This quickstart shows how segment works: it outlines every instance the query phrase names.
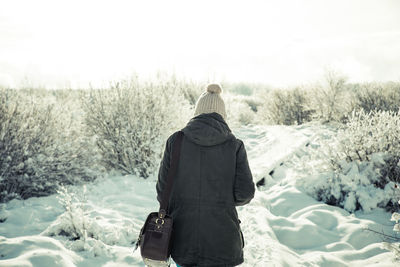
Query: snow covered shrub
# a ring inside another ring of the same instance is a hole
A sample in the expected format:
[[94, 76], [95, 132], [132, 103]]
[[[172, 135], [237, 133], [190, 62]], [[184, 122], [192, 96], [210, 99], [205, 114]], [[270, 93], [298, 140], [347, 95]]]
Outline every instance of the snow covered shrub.
[[268, 121], [274, 124], [292, 125], [297, 124], [297, 125], [302, 124], [311, 120], [311, 116], [313, 112], [308, 106], [308, 100], [306, 96], [306, 91], [299, 88], [295, 88], [290, 90], [275, 90], [270, 92], [266, 95], [264, 95], [264, 104], [260, 109], [260, 113], [262, 117]]
[[193, 82], [181, 81], [172, 78], [171, 82], [173, 82], [176, 87], [180, 90], [185, 98], [189, 103], [190, 105], [195, 106], [197, 100], [201, 94], [204, 90], [204, 88], [198, 83]]
[[234, 84], [227, 84], [226, 87], [230, 93], [247, 96], [249, 96], [253, 94], [254, 86], [250, 85], [252, 84], [240, 83], [236, 83]]
[[87, 212], [85, 206], [87, 202], [86, 197], [86, 186], [83, 186], [83, 195], [77, 195], [76, 193], [69, 191], [66, 187], [62, 187], [56, 192], [59, 194], [57, 197], [59, 201], [63, 206], [65, 210], [65, 212], [62, 216], [66, 217], [62, 220], [63, 224], [57, 224], [58, 227], [51, 227], [52, 231], [47, 230], [46, 234], [50, 235], [60, 235], [65, 236], [73, 240], [81, 239], [85, 241], [88, 237], [88, 223]]
[[19, 92], [12, 90], [0, 89], [0, 202], [16, 197], [20, 197], [24, 199], [34, 196], [44, 196], [55, 192], [59, 184], [70, 184], [94, 179], [97, 175], [88, 168], [93, 162], [83, 141], [77, 137], [72, 121], [64, 111], [62, 106], [47, 103], [47, 99], [42, 96], [42, 92], [28, 91], [27, 90]]
[[388, 182], [382, 187], [375, 186], [380, 180], [380, 176], [377, 170], [384, 165], [378, 157], [371, 162], [356, 163], [356, 162], [347, 163], [343, 162], [341, 168], [343, 169], [317, 175], [316, 179], [310, 179], [308, 186], [309, 193], [317, 199], [331, 205], [340, 207], [350, 212], [362, 209], [362, 210], [369, 211], [377, 207], [385, 208], [389, 210], [397, 209], [394, 194], [394, 182]]
[[262, 106], [262, 101], [258, 98], [255, 96], [253, 97], [248, 97], [244, 98], [244, 102], [248, 105], [253, 112], [258, 112], [260, 106]]
[[[400, 113], [388, 111], [373, 111], [368, 113], [362, 110], [358, 112], [353, 112], [344, 130], [339, 132], [340, 145], [339, 150], [345, 158], [347, 162], [371, 162], [376, 154], [380, 154], [385, 163], [385, 167], [380, 169], [381, 179], [384, 179], [377, 185], [381, 187], [386, 184], [385, 179], [398, 183], [400, 182], [400, 167], [399, 163], [400, 157]], [[333, 161], [339, 169], [340, 167], [340, 162], [338, 157]]]
[[326, 122], [334, 121], [343, 122], [347, 121], [347, 117], [351, 112], [353, 107], [351, 101], [353, 97], [352, 96], [346, 85], [347, 79], [345, 76], [341, 75], [336, 72], [332, 70], [327, 70], [325, 74], [325, 80], [323, 85], [318, 85], [311, 89], [311, 94], [312, 106], [316, 112], [316, 118]]
[[222, 88], [228, 93], [236, 95], [245, 96], [249, 97], [250, 96], [254, 96], [260, 92], [265, 92], [271, 90], [271, 87], [265, 84], [258, 83], [240, 82], [236, 82], [232, 83], [228, 82], [222, 82]]
[[255, 116], [255, 112], [251, 108], [246, 102], [245, 99], [247, 99], [250, 97], [235, 95], [228, 93], [224, 93], [224, 99], [226, 108], [227, 116], [227, 122], [229, 126], [233, 127], [239, 127], [242, 125], [247, 125], [253, 123]]
[[228, 124], [234, 127], [239, 127], [242, 125], [246, 125], [256, 123], [258, 108], [262, 105], [262, 101], [258, 96], [252, 95], [255, 91], [259, 92], [261, 85], [256, 85], [241, 83], [227, 83], [222, 85], [224, 92], [223, 98], [224, 98], [227, 114], [227, 118]]
[[[69, 186], [60, 188], [57, 198], [64, 208], [65, 212], [57, 217], [57, 219], [42, 232], [41, 235], [53, 237], [57, 237], [63, 240], [66, 247], [74, 251], [83, 252], [81, 251], [89, 252], [94, 257], [106, 254], [109, 256], [109, 246], [120, 246], [131, 247], [137, 239], [137, 228], [132, 220], [125, 219], [120, 221], [114, 216], [107, 218], [103, 216], [107, 211], [98, 206], [98, 202], [94, 204], [88, 196], [93, 195], [87, 191], [86, 186], [80, 187], [73, 187]], [[115, 215], [113, 210], [108, 210], [108, 212]]]
[[[394, 253], [397, 260], [399, 260], [400, 258], [400, 214], [396, 212], [395, 211], [392, 215], [391, 220], [395, 222], [395, 224], [393, 228], [394, 233], [395, 231], [396, 236], [386, 236], [393, 242], [384, 242], [384, 248]], [[400, 201], [398, 203], [400, 206]]]
[[400, 182], [400, 137], [400, 114], [395, 112], [377, 111], [368, 113], [361, 111], [352, 113], [346, 126], [338, 132], [336, 142], [331, 142], [330, 146], [331, 152], [329, 156], [333, 171], [319, 175], [317, 179], [311, 180], [308, 188], [316, 198], [329, 204], [342, 207], [351, 212], [359, 209], [368, 210], [379, 207], [394, 211], [399, 209], [394, 186]]
[[87, 134], [94, 137], [102, 157], [101, 161], [108, 170], [116, 170], [126, 174], [135, 174], [145, 178], [155, 171], [159, 162], [166, 137], [184, 125], [193, 113], [190, 109], [188, 102], [183, 96], [177, 83], [172, 80], [140, 83], [136, 79], [120, 81], [107, 89], [92, 90], [82, 97], [82, 104], [84, 109]]
[[355, 109], [362, 109], [367, 112], [376, 110], [391, 111], [398, 111], [400, 108], [400, 84], [396, 83], [371, 83], [367, 84], [363, 84], [355, 90]]
[[248, 125], [254, 122], [255, 112], [251, 110], [251, 108], [247, 105], [244, 103], [242, 103], [237, 105], [240, 105], [240, 110], [237, 114], [237, 117], [233, 119], [235, 119], [238, 125]]

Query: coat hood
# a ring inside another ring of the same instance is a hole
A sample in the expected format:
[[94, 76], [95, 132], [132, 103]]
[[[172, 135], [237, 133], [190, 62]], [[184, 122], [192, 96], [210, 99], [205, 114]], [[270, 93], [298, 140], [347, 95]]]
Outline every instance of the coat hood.
[[233, 134], [221, 115], [215, 112], [211, 113], [204, 113], [197, 116], [191, 119], [186, 126], [182, 130], [188, 139], [196, 144], [203, 146], [211, 146], [220, 144], [234, 138]]

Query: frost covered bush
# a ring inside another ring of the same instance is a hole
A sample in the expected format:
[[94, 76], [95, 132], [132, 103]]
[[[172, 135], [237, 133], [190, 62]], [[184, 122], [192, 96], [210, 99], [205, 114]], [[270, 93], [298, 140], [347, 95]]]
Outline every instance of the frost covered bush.
[[224, 99], [226, 108], [227, 116], [227, 122], [229, 126], [234, 127], [239, 127], [242, 125], [247, 125], [255, 122], [255, 113], [247, 103], [247, 101], [250, 97], [243, 96], [230, 94], [229, 93], [224, 94]]
[[100, 256], [104, 254], [108, 254], [109, 250], [108, 246], [124, 246], [129, 247], [137, 240], [137, 232], [134, 227], [133, 222], [128, 220], [122, 223], [115, 223], [115, 218], [109, 221], [99, 215], [99, 211], [94, 208], [91, 202], [87, 197], [87, 192], [86, 185], [80, 188], [68, 187], [63, 187], [58, 190], [58, 200], [66, 211], [58, 217], [41, 235], [63, 238], [67, 247], [75, 251], [85, 251], [90, 253], [94, 256]]
[[60, 220], [63, 223], [58, 223], [56, 228], [54, 225], [50, 228], [52, 230], [47, 229], [46, 235], [62, 235], [74, 240], [80, 239], [85, 240], [90, 236], [94, 235], [88, 231], [88, 221], [86, 208], [85, 206], [87, 202], [86, 197], [86, 186], [83, 186], [83, 193], [80, 195], [70, 191], [65, 187], [60, 187], [57, 197], [60, 203], [64, 207], [65, 211]]
[[237, 83], [233, 84], [228, 84], [225, 86], [228, 90], [230, 92], [234, 94], [249, 96], [253, 94], [254, 88], [255, 87], [250, 84], [242, 83]]
[[261, 90], [259, 85], [240, 83], [227, 83], [222, 85], [224, 89], [224, 93], [223, 98], [225, 102], [226, 109], [227, 115], [227, 121], [230, 126], [235, 127], [239, 127], [242, 125], [247, 125], [255, 123], [258, 123], [258, 118], [257, 113], [260, 106], [262, 106], [262, 100], [257, 96], [252, 93]]
[[266, 92], [272, 89], [271, 88], [271, 87], [265, 84], [258, 83], [244, 82], [226, 82], [226, 81], [222, 83], [222, 88], [224, 88], [228, 93], [236, 95], [245, 96], [249, 97], [250, 96], [254, 96], [261, 92]]
[[315, 117], [325, 122], [335, 121], [342, 122], [346, 122], [348, 114], [350, 114], [353, 108], [351, 101], [352, 101], [353, 97], [349, 89], [346, 85], [347, 79], [346, 77], [332, 70], [327, 70], [325, 73], [324, 82], [322, 85], [318, 85], [311, 89], [311, 104], [315, 112]]
[[3, 202], [15, 197], [19, 197], [24, 199], [34, 196], [44, 196], [55, 192], [60, 184], [71, 184], [95, 179], [96, 173], [88, 168], [94, 165], [93, 158], [88, 152], [90, 151], [85, 140], [79, 137], [79, 129], [74, 128], [75, 122], [68, 115], [63, 106], [56, 105], [54, 99], [50, 97], [48, 92], [43, 91], [25, 90], [20, 92], [13, 90], [0, 89], [0, 201]]
[[182, 92], [182, 93], [185, 98], [189, 103], [190, 105], [195, 106], [197, 100], [203, 91], [204, 89], [199, 83], [183, 81], [179, 81], [179, 80], [174, 79], [170, 81]]
[[353, 112], [345, 129], [339, 132], [339, 153], [337, 157], [332, 160], [337, 168], [341, 169], [340, 157], [344, 156], [347, 162], [369, 162], [373, 161], [373, 156], [379, 154], [384, 162], [384, 165], [379, 171], [381, 178], [377, 186], [381, 187], [386, 184], [386, 179], [397, 183], [400, 182], [400, 167], [399, 163], [400, 157], [400, 113], [388, 111], [373, 111], [368, 113], [362, 110], [358, 112]]
[[256, 97], [246, 97], [245, 99], [244, 97], [244, 102], [248, 105], [253, 112], [258, 112], [259, 109], [262, 105], [262, 101]]
[[265, 119], [271, 123], [275, 124], [292, 125], [296, 124], [297, 125], [302, 124], [311, 120], [311, 116], [313, 112], [309, 107], [307, 96], [305, 91], [299, 88], [288, 90], [275, 90], [270, 92], [266, 95], [264, 95], [264, 103], [260, 110], [261, 116]]
[[139, 83], [136, 79], [120, 81], [108, 89], [92, 90], [82, 97], [82, 104], [84, 109], [87, 134], [94, 137], [102, 157], [101, 161], [108, 170], [117, 170], [125, 174], [135, 174], [145, 178], [155, 171], [162, 153], [163, 146], [167, 136], [184, 125], [193, 113], [190, 109], [188, 102], [184, 97], [177, 82], [172, 80]]
[[361, 111], [352, 113], [346, 126], [338, 132], [336, 142], [332, 142], [330, 146], [331, 152], [327, 157], [330, 161], [333, 171], [321, 174], [315, 179], [311, 179], [306, 187], [314, 197], [329, 204], [342, 207], [351, 212], [359, 209], [368, 210], [378, 207], [385, 208], [392, 211], [399, 210], [395, 188], [400, 181], [400, 131], [400, 114], [395, 112], [377, 111], [368, 113]]
[[[396, 236], [389, 236], [392, 242], [384, 242], [384, 248], [388, 250], [393, 252], [397, 260], [400, 260], [400, 213], [395, 212], [392, 214], [391, 221], [392, 221], [396, 222], [393, 228], [394, 233], [395, 231]], [[400, 206], [400, 201], [398, 203]]]
[[377, 170], [384, 165], [378, 157], [371, 162], [356, 163], [356, 162], [342, 164], [342, 169], [326, 173], [321, 174], [308, 181], [307, 189], [311, 195], [315, 197], [317, 200], [322, 201], [330, 205], [341, 207], [350, 212], [362, 209], [362, 210], [369, 211], [377, 207], [385, 208], [389, 210], [397, 209], [394, 193], [394, 183], [389, 181], [379, 187], [377, 185], [381, 179]]
[[355, 101], [354, 105], [356, 109], [362, 109], [367, 112], [376, 110], [389, 111], [398, 111], [400, 108], [400, 84], [396, 83], [371, 83], [367, 84], [364, 84], [355, 89]]

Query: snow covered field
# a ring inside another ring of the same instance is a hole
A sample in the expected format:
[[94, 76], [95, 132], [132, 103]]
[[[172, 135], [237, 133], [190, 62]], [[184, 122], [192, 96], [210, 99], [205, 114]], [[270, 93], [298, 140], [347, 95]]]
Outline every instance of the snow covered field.
[[[245, 263], [241, 266], [396, 266], [393, 254], [383, 249], [381, 237], [364, 229], [368, 228], [391, 233], [394, 223], [390, 222], [391, 214], [379, 209], [368, 212], [358, 212], [351, 214], [342, 209], [321, 203], [304, 193], [304, 168], [301, 168], [302, 162], [311, 160], [310, 154], [312, 149], [319, 146], [321, 141], [334, 134], [329, 128], [311, 124], [304, 126], [249, 126], [234, 130], [235, 135], [245, 143], [255, 183], [265, 176], [265, 185], [257, 191], [255, 197], [249, 205], [238, 208], [245, 240]], [[147, 214], [157, 209], [155, 186], [155, 177], [145, 180], [132, 176], [116, 176], [101, 180], [82, 188], [69, 188], [77, 197], [70, 200], [71, 212], [66, 212], [56, 195], [43, 198], [32, 198], [24, 201], [14, 200], [0, 207], [0, 266], [144, 266], [141, 260], [139, 251], [132, 253], [133, 244]], [[86, 240], [74, 240], [72, 233], [80, 233]]]

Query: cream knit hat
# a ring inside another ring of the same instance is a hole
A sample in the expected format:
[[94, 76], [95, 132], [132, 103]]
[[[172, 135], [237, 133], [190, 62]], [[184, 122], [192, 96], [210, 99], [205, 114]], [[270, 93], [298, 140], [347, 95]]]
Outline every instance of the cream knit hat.
[[198, 100], [196, 104], [194, 116], [197, 116], [203, 113], [210, 113], [215, 112], [221, 115], [222, 116], [224, 120], [226, 120], [226, 116], [225, 105], [223, 100], [220, 95], [222, 91], [221, 86], [218, 84], [209, 84], [206, 89], [206, 91], [202, 93]]

